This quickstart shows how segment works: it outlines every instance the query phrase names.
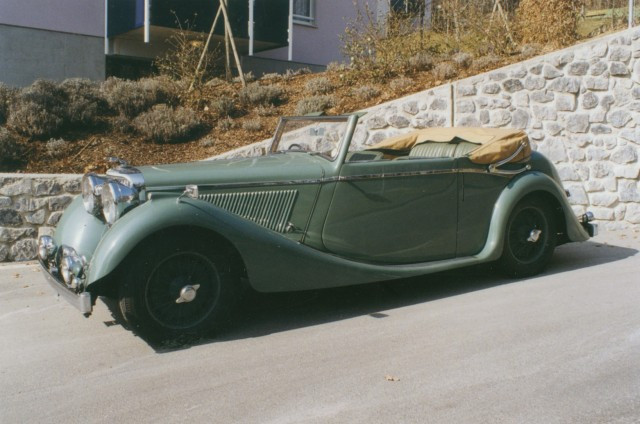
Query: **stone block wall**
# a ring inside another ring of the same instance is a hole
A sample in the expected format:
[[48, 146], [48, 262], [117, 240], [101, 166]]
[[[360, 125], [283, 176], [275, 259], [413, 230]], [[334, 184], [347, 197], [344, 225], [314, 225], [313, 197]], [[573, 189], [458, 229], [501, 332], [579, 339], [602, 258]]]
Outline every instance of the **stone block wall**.
[[0, 262], [29, 260], [37, 257], [37, 239], [40, 235], [52, 233], [64, 209], [81, 190], [81, 176], [67, 174], [63, 175], [31, 174], [0, 174]]
[[[640, 161], [640, 29], [635, 28], [597, 39], [483, 74], [431, 89], [367, 109], [357, 129], [355, 142], [358, 147], [364, 147], [396, 134], [418, 128], [437, 126], [471, 126], [516, 128], [528, 131], [534, 148], [547, 156], [556, 165], [576, 214], [582, 214], [588, 208], [607, 229], [622, 229], [640, 224]], [[223, 157], [254, 155], [267, 148], [268, 140], [227, 153]]]
[[571, 194], [569, 198], [577, 215], [589, 209], [607, 229], [621, 229], [640, 223], [640, 194], [638, 182], [640, 167], [638, 160], [640, 137], [640, 30], [632, 29], [482, 75], [456, 82], [454, 112], [456, 126], [510, 127], [524, 129], [529, 133], [533, 146], [554, 162], [565, 185]]

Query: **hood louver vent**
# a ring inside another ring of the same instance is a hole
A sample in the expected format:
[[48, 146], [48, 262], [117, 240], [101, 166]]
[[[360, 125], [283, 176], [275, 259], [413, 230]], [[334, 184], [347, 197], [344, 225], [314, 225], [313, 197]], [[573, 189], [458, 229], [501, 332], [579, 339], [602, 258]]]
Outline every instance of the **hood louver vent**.
[[266, 228], [279, 232], [284, 232], [291, 214], [297, 193], [297, 190], [277, 190], [273, 191], [269, 191], [233, 193], [201, 194], [199, 198], [215, 205], [229, 212], [240, 216]]

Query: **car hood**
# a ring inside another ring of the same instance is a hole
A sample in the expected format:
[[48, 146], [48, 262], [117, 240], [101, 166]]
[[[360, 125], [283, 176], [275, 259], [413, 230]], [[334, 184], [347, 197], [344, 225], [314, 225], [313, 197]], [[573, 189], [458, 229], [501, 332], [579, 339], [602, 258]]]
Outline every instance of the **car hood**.
[[136, 167], [143, 175], [147, 189], [152, 189], [158, 187], [183, 187], [189, 184], [203, 185], [210, 184], [272, 182], [322, 178], [325, 174], [324, 168], [329, 162], [322, 158], [304, 153], [288, 153], [256, 157], [227, 159], [163, 165]]

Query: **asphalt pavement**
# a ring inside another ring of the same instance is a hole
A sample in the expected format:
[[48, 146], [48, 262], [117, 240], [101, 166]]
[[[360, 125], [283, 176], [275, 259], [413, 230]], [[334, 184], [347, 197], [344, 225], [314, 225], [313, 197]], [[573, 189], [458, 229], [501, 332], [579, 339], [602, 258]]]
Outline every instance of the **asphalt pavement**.
[[547, 272], [534, 278], [513, 281], [496, 275], [483, 266], [392, 283], [311, 292], [270, 295], [250, 294], [243, 303], [234, 326], [216, 338], [178, 341], [157, 346], [123, 328], [100, 299], [93, 315], [87, 319], [62, 299], [57, 299], [34, 263], [0, 265], [0, 423], [182, 422], [233, 423], [640, 423], [640, 232], [619, 232], [604, 234], [589, 242], [558, 247]]

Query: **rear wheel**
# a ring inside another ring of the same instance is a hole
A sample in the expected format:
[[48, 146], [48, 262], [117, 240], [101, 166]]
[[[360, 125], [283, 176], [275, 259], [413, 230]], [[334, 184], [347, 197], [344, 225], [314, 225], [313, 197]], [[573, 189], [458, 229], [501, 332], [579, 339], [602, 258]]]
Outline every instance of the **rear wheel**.
[[505, 231], [503, 253], [499, 262], [502, 270], [508, 275], [514, 277], [526, 277], [540, 273], [547, 265], [555, 249], [557, 235], [555, 217], [552, 208], [539, 198], [531, 197], [520, 202], [512, 212]]
[[219, 252], [207, 240], [183, 237], [176, 240], [158, 240], [154, 243], [145, 243], [144, 247], [138, 250], [128, 262], [120, 288], [119, 305], [125, 320], [141, 333], [154, 338], [166, 339], [188, 334], [195, 335], [222, 328], [229, 318], [229, 312], [235, 303], [239, 280], [232, 266], [233, 261], [223, 252]]

